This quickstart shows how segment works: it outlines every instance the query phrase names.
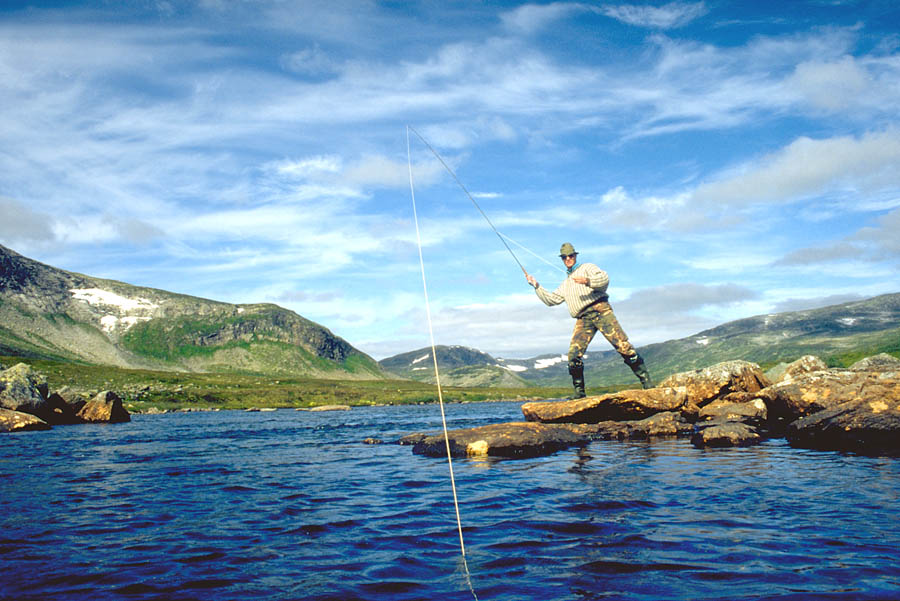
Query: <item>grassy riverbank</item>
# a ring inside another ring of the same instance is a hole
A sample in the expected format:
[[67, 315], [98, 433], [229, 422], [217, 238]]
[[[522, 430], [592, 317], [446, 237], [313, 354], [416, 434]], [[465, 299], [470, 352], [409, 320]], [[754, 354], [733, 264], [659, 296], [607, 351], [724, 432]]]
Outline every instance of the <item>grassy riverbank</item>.
[[[404, 380], [385, 380], [365, 381], [275, 377], [251, 374], [219, 373], [194, 373], [140, 370], [26, 358], [0, 356], [0, 364], [8, 367], [20, 362], [27, 363], [47, 378], [51, 392], [66, 386], [78, 392], [93, 394], [102, 390], [111, 390], [120, 395], [131, 412], [143, 412], [153, 408], [161, 410], [192, 409], [244, 409], [254, 407], [305, 408], [334, 404], [356, 406], [437, 402], [437, 392], [434, 385]], [[536, 387], [522, 388], [477, 388], [443, 387], [443, 399], [448, 402], [473, 402], [489, 400], [525, 400], [561, 397], [570, 393], [569, 389]], [[598, 388], [594, 392], [601, 393], [608, 390]]]

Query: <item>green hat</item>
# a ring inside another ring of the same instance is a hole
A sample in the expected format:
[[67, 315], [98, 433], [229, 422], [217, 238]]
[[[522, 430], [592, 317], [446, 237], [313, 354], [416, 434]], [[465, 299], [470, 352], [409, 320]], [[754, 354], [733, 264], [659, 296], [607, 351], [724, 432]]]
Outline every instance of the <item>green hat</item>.
[[563, 243], [560, 249], [560, 256], [563, 257], [574, 254], [575, 255], [579, 254], [575, 250], [572, 244], [568, 242]]

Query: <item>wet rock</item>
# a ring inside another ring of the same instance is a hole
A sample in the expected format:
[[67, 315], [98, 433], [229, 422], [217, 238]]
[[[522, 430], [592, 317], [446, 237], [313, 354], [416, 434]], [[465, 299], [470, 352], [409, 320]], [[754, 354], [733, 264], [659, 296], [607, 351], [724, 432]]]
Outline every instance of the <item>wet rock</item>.
[[526, 420], [530, 422], [555, 423], [597, 423], [610, 420], [618, 421], [643, 419], [660, 412], [676, 411], [683, 407], [687, 399], [685, 390], [661, 387], [644, 390], [627, 390], [614, 393], [572, 400], [524, 403], [521, 408]]
[[3, 408], [0, 408], [0, 432], [18, 432], [23, 431], [46, 430], [52, 429], [50, 424], [31, 414]]
[[[564, 424], [548, 424], [529, 422], [515, 422], [511, 423], [495, 424], [473, 428], [456, 430], [448, 432], [451, 455], [455, 457], [476, 456], [490, 456], [514, 458], [522, 458], [548, 455], [559, 450], [583, 443], [590, 437], [578, 434]], [[434, 457], [446, 457], [447, 449], [443, 433], [425, 437], [413, 447], [413, 453]]]
[[351, 406], [345, 405], [322, 405], [309, 408], [309, 411], [315, 412], [328, 411], [347, 411], [351, 410]]
[[882, 353], [877, 355], [863, 359], [853, 364], [849, 369], [853, 371], [866, 371], [885, 372], [900, 373], [900, 359], [886, 353]]
[[758, 444], [764, 440], [764, 436], [753, 426], [742, 422], [731, 421], [722, 423], [718, 422], [699, 423], [695, 425], [695, 430], [690, 442], [697, 448], [710, 447], [717, 448], [750, 446]]
[[120, 398], [115, 392], [109, 391], [104, 391], [99, 393], [84, 406], [78, 415], [84, 422], [101, 423], [116, 423], [129, 422], [131, 418], [129, 413], [124, 407]]
[[863, 389], [858, 392], [859, 397], [801, 418], [789, 424], [786, 437], [793, 446], [823, 449], [853, 450], [863, 452], [900, 452], [900, 378], [884, 378], [868, 381]]
[[363, 440], [364, 445], [365, 444], [375, 445], [382, 444], [383, 440], [377, 438], [369, 437], [368, 437]]
[[25, 363], [20, 363], [10, 368], [0, 372], [0, 408], [32, 414], [44, 420], [52, 415], [52, 410], [47, 403], [48, 386], [45, 378]]
[[414, 433], [404, 436], [398, 440], [397, 439], [397, 444], [406, 446], [409, 445], [414, 445], [419, 443], [425, 440], [429, 435], [422, 433]]
[[701, 407], [732, 392], [756, 392], [772, 384], [757, 364], [745, 361], [735, 360], [721, 363], [702, 369], [672, 375], [660, 383], [659, 387], [685, 387], [687, 392], [687, 400]]

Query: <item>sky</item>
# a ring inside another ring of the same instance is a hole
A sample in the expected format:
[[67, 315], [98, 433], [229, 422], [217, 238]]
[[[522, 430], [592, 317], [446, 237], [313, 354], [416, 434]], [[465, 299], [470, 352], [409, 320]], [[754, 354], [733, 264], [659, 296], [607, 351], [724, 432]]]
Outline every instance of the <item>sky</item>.
[[[558, 254], [563, 241], [610, 275], [610, 303], [636, 346], [684, 337], [736, 318], [823, 306], [900, 290], [900, 5], [895, 0], [634, 2], [287, 1], [259, 0], [4, 2], [0, 11], [0, 245], [69, 271], [233, 303], [274, 302], [320, 324], [377, 360], [430, 345], [428, 314], [437, 344], [466, 345], [505, 359], [566, 352], [574, 322], [564, 307], [546, 307], [536, 298], [518, 263], [551, 291], [564, 279]], [[414, 215], [418, 220], [426, 287], [423, 283]]]

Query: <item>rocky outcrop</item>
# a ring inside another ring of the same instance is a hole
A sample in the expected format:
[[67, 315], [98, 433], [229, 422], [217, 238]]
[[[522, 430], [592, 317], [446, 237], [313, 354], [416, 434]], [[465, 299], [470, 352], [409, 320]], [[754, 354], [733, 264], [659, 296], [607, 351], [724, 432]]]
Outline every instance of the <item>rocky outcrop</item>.
[[99, 393], [84, 406], [78, 414], [78, 417], [85, 422], [96, 423], [116, 423], [129, 422], [131, 418], [129, 413], [124, 407], [121, 399], [115, 392], [109, 391], [104, 391]]
[[617, 421], [642, 419], [661, 412], [678, 411], [685, 405], [687, 398], [685, 389], [665, 388], [655, 388], [646, 390], [630, 390], [573, 400], [549, 402], [533, 402], [522, 405], [522, 411], [527, 421], [547, 423], [596, 423], [609, 420]]
[[130, 422], [130, 415], [124, 407], [120, 398], [115, 393], [107, 391], [99, 394], [89, 402], [83, 401], [66, 388], [48, 395], [49, 389], [46, 378], [24, 363], [20, 363], [8, 369], [0, 371], [0, 410], [4, 411], [0, 425], [0, 432], [12, 432], [24, 430], [47, 429], [54, 425], [67, 425], [88, 422]]
[[[886, 354], [865, 359], [847, 369], [827, 368], [822, 360], [809, 355], [783, 367], [778, 382], [773, 385], [756, 364], [736, 360], [669, 377], [657, 389], [628, 391], [568, 401], [523, 403], [522, 412], [528, 421], [451, 432], [451, 451], [458, 456], [485, 454], [509, 457], [527, 457], [550, 453], [560, 449], [598, 439], [632, 440], [689, 435], [694, 446], [705, 448], [736, 447], [757, 444], [775, 435], [785, 435], [794, 446], [900, 454], [900, 361]], [[412, 434], [398, 441], [402, 444], [412, 444], [417, 453], [439, 456], [446, 453], [443, 435]]]
[[677, 374], [670, 376], [658, 385], [663, 388], [673, 388], [684, 387], [687, 392], [688, 401], [700, 407], [734, 392], [756, 392], [772, 384], [757, 364], [744, 361], [729, 361], [705, 368]]

